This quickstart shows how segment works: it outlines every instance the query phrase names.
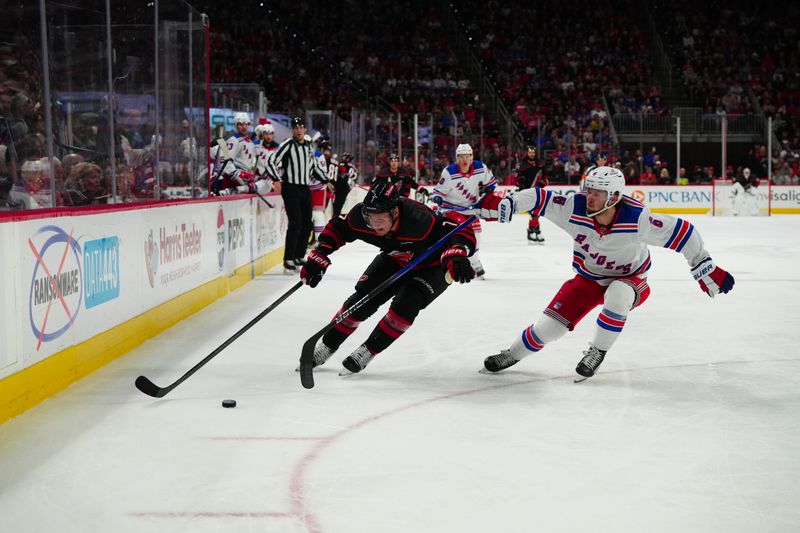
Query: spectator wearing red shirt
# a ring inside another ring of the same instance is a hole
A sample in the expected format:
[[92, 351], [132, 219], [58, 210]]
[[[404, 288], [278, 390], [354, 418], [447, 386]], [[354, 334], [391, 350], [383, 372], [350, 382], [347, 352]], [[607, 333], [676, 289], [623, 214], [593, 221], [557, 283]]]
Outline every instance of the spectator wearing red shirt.
[[645, 166], [644, 171], [641, 176], [639, 181], [640, 185], [656, 185], [658, 182], [656, 174], [652, 170], [651, 166]]

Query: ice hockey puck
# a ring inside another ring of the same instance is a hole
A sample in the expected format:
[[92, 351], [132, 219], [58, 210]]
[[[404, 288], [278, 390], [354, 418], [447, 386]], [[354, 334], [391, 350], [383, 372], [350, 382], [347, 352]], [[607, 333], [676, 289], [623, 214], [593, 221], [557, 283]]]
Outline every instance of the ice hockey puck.
[[225, 408], [232, 408], [236, 407], [237, 404], [235, 400], [229, 399], [227, 399], [222, 401], [222, 406]]

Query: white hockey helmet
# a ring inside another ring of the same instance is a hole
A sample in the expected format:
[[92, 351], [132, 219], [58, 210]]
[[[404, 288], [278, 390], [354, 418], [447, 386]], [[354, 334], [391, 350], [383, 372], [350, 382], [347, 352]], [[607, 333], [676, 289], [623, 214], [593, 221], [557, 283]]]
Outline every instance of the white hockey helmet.
[[234, 123], [235, 125], [242, 124], [250, 124], [251, 122], [250, 118], [248, 114], [244, 112], [240, 112], [235, 114], [234, 119]]
[[468, 155], [472, 156], [473, 155], [473, 151], [470, 145], [468, 144], [459, 144], [456, 149], [456, 156], [463, 155]]
[[274, 133], [274, 127], [270, 124], [258, 124], [254, 129], [254, 131], [257, 136], [262, 135], [269, 133]]
[[622, 200], [623, 191], [625, 186], [625, 177], [621, 170], [614, 167], [600, 166], [591, 170], [586, 177], [584, 184], [584, 190], [588, 191], [590, 189], [601, 190], [607, 192], [607, 200], [605, 206], [600, 210], [594, 213], [589, 214], [589, 216], [594, 216], [612, 207]]

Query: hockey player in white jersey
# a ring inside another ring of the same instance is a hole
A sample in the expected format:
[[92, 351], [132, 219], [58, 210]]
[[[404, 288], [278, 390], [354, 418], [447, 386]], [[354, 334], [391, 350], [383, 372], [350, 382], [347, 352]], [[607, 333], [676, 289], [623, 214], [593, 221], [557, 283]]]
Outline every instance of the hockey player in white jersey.
[[[440, 179], [433, 191], [432, 200], [441, 212], [460, 211], [468, 212], [470, 208], [474, 208], [486, 196], [496, 189], [497, 181], [493, 174], [481, 161], [473, 159], [473, 151], [469, 144], [459, 144], [456, 150], [456, 162], [443, 169]], [[469, 259], [477, 277], [481, 278], [486, 274], [478, 256], [481, 239], [481, 228], [480, 221], [476, 220], [472, 227], [475, 233], [477, 241], [475, 252]]]
[[268, 160], [271, 154], [276, 151], [279, 145], [274, 140], [274, 128], [272, 124], [268, 123], [262, 123], [253, 128], [257, 139], [253, 142], [255, 150], [255, 157], [256, 161], [255, 165], [256, 173], [263, 177], [267, 177]]
[[236, 132], [226, 140], [227, 148], [231, 158], [224, 162], [222, 169], [216, 181], [212, 186], [212, 190], [219, 191], [225, 189], [236, 188], [243, 185], [255, 190], [254, 184], [258, 177], [255, 172], [256, 166], [256, 153], [254, 145], [249, 136], [250, 119], [247, 113], [237, 113], [234, 117]]
[[259, 176], [260, 181], [264, 181], [269, 185], [264, 189], [268, 192], [273, 190], [280, 195], [281, 189], [281, 185], [279, 181], [273, 181], [268, 171], [269, 166], [268, 163], [271, 156], [277, 150], [278, 145], [274, 140], [274, 127], [268, 123], [261, 123], [254, 128], [256, 139], [253, 143], [255, 151], [255, 173]]
[[318, 145], [318, 150], [315, 151], [315, 156], [318, 164], [324, 175], [328, 178], [328, 182], [322, 182], [313, 177], [309, 186], [312, 196], [312, 218], [314, 229], [311, 237], [310, 246], [315, 244], [318, 237], [325, 227], [328, 219], [327, 214], [327, 209], [329, 201], [338, 172], [338, 162], [332, 155], [331, 143], [327, 140], [321, 140]]
[[526, 189], [506, 198], [488, 198], [483, 204], [482, 217], [497, 218], [499, 222], [509, 222], [514, 212], [528, 212], [545, 217], [567, 232], [574, 240], [572, 265], [577, 274], [563, 285], [539, 319], [523, 330], [508, 349], [485, 359], [483, 372], [498, 372], [511, 366], [572, 330], [595, 307], [602, 304], [593, 339], [576, 369], [578, 382], [593, 376], [624, 327], [629, 312], [645, 302], [651, 292], [646, 279], [651, 263], [648, 245], [664, 247], [683, 254], [689, 265], [693, 277], [710, 297], [730, 291], [734, 284], [733, 276], [713, 263], [697, 230], [687, 221], [667, 215], [652, 213], [649, 208], [623, 193], [625, 183], [622, 171], [611, 167], [596, 167], [586, 176], [586, 190], [571, 196], [562, 196], [542, 188]]

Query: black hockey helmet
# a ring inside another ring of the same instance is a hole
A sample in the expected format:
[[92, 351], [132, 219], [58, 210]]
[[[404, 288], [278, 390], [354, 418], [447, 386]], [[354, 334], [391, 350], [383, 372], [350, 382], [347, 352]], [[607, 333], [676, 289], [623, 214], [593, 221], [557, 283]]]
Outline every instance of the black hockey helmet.
[[391, 153], [388, 158], [388, 161], [394, 161], [392, 160], [400, 161], [400, 159], [399, 155], [395, 153]]
[[363, 202], [362, 210], [365, 215], [369, 214], [388, 213], [400, 203], [400, 195], [397, 186], [387, 181], [378, 181], [371, 188]]
[[349, 163], [353, 160], [353, 156], [350, 152], [345, 152], [341, 157], [341, 161], [345, 163]]
[[332, 149], [330, 141], [327, 139], [321, 140], [318, 146], [321, 151], [330, 150]]
[[305, 119], [299, 116], [296, 116], [291, 119], [291, 126], [292, 128], [297, 127], [301, 127], [299, 126], [305, 127]]

